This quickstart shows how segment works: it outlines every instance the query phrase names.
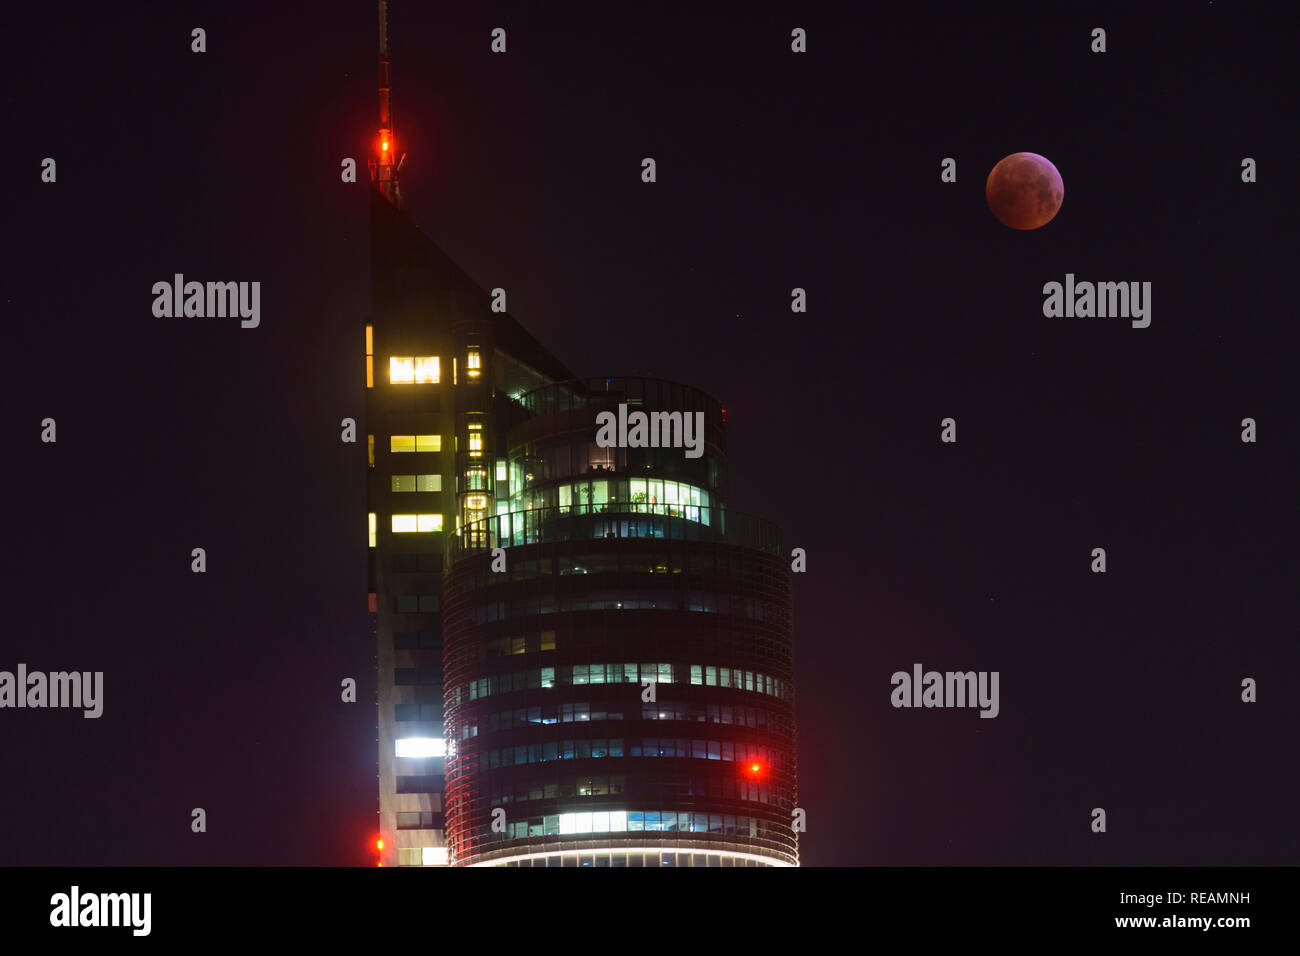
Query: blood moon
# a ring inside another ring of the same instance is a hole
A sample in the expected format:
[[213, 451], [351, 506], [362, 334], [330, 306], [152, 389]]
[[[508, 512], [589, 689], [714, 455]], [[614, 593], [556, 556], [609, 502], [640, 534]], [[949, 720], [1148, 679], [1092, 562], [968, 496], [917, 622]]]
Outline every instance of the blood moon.
[[1019, 230], [1037, 229], [1051, 221], [1060, 209], [1063, 199], [1063, 181], [1056, 167], [1043, 156], [1029, 152], [1018, 152], [1005, 157], [994, 166], [986, 181], [986, 198], [991, 211], [998, 220], [1008, 227]]

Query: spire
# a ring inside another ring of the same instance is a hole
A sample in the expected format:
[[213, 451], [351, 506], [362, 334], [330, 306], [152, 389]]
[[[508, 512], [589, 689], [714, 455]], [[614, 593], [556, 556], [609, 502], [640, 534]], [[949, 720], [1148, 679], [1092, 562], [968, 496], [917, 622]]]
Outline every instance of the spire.
[[400, 209], [401, 199], [397, 175], [405, 158], [405, 153], [398, 156], [393, 131], [390, 92], [387, 17], [387, 0], [378, 0], [379, 20], [379, 76], [380, 124], [376, 160], [370, 163], [372, 181], [387, 200]]

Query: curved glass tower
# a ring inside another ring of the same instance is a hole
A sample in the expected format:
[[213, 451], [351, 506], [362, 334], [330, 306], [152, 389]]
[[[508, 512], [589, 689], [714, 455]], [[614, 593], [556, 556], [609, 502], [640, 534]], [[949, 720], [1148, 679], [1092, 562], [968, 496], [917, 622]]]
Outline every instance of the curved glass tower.
[[[713, 398], [693, 388], [650, 378], [608, 378], [554, 383], [526, 392], [514, 403], [497, 472], [496, 515], [469, 523], [449, 541], [443, 598], [444, 715], [447, 744], [445, 794], [446, 844], [452, 865], [734, 866], [797, 865], [798, 853], [790, 818], [797, 801], [789, 565], [776, 526], [726, 508], [725, 414]], [[637, 433], [636, 412], [649, 427]]]

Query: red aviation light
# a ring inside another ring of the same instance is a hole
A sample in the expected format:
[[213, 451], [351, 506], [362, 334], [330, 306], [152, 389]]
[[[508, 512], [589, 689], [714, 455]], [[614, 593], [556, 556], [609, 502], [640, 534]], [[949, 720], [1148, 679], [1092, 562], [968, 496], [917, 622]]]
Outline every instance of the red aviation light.
[[384, 844], [382, 839], [378, 839], [376, 842], [377, 848], [379, 850], [383, 850]]

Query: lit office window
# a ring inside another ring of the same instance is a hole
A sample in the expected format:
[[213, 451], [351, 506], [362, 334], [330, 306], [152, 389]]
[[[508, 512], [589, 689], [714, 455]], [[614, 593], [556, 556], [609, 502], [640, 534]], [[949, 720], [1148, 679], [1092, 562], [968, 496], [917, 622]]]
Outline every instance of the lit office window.
[[486, 508], [487, 504], [487, 499], [485, 495], [471, 495], [466, 497], [466, 505], [469, 510], [482, 510]]
[[414, 383], [414, 357], [390, 357], [390, 384]]
[[475, 348], [468, 349], [466, 366], [467, 368], [467, 376], [470, 378], [477, 378], [481, 373], [481, 360], [479, 350]]
[[446, 752], [444, 739], [435, 737], [411, 737], [397, 739], [395, 743], [395, 756], [400, 757], [422, 759], [422, 758], [443, 757]]
[[497, 459], [495, 465], [495, 479], [499, 482], [503, 482], [507, 480], [507, 462], [503, 459]]
[[395, 453], [436, 452], [441, 451], [441, 435], [392, 435], [390, 439], [390, 452]]
[[366, 348], [366, 384], [367, 388], [373, 388], [373, 325], [367, 324], [365, 328]]
[[392, 491], [400, 493], [433, 492], [441, 491], [441, 474], [420, 474], [418, 475], [391, 475]]
[[394, 384], [437, 384], [440, 380], [440, 364], [438, 356], [391, 356], [390, 361], [390, 382]]
[[469, 454], [473, 457], [482, 457], [482, 435], [481, 431], [471, 431], [468, 436], [469, 444]]
[[425, 533], [441, 531], [443, 527], [443, 516], [439, 514], [393, 514], [391, 525], [393, 533]]
[[446, 847], [429, 846], [422, 848], [422, 864], [425, 866], [445, 866], [448, 862], [448, 851]]
[[376, 513], [368, 513], [368, 546], [372, 548], [376, 547], [377, 543], [377, 517]]

